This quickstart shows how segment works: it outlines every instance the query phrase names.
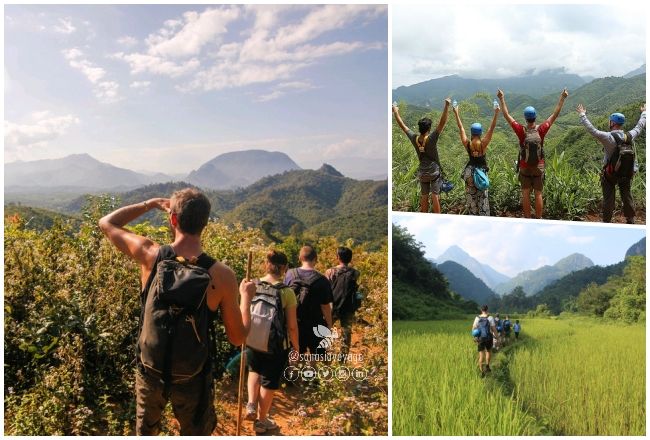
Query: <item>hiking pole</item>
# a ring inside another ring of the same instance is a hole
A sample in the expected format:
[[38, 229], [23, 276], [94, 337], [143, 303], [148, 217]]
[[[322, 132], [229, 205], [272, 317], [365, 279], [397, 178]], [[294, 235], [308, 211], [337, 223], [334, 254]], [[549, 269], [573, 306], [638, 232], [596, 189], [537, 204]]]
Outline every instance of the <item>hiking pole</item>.
[[[240, 436], [241, 429], [242, 411], [242, 401], [244, 384], [244, 380], [246, 361], [246, 346], [245, 342], [241, 345], [240, 368], [239, 380], [238, 399], [238, 414], [236, 431], [236, 435]], [[247, 264], [246, 275], [245, 279], [249, 282], [251, 274], [252, 258], [252, 251], [249, 251]]]

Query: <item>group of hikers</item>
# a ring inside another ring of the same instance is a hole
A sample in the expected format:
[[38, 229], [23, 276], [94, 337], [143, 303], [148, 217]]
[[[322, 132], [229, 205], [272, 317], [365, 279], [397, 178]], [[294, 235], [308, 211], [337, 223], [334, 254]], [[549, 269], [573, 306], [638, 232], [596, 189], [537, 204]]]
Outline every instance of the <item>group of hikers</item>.
[[[351, 267], [352, 251], [344, 246], [337, 249], [338, 264], [321, 274], [315, 268], [319, 257], [313, 246], [303, 246], [299, 253], [300, 267], [288, 269], [288, 257], [283, 253], [273, 249], [266, 255], [264, 275], [258, 279], [242, 279], [239, 285], [232, 269], [202, 251], [201, 235], [208, 222], [211, 207], [208, 198], [196, 189], [188, 188], [176, 192], [169, 198], [155, 198], [120, 208], [100, 219], [99, 226], [113, 245], [140, 264], [141, 312], [136, 353], [136, 435], [157, 435], [161, 429], [161, 415], [169, 399], [180, 426], [180, 435], [210, 435], [216, 426], [211, 349], [214, 336], [212, 322], [215, 312], [219, 311], [229, 342], [236, 346], [247, 345], [248, 387], [247, 420], [254, 421], [253, 428], [259, 435], [279, 428], [269, 414], [274, 395], [289, 359], [290, 350], [316, 356], [324, 354], [323, 336], [313, 330], [323, 325], [332, 330], [336, 320], [340, 322], [344, 350], [349, 350], [351, 343], [351, 329], [359, 303], [358, 284], [359, 272]], [[124, 226], [154, 208], [167, 212], [173, 243], [163, 245], [128, 230]]]
[[499, 317], [499, 313], [496, 313], [494, 317], [489, 314], [487, 305], [483, 305], [480, 310], [480, 314], [476, 316], [472, 325], [472, 335], [478, 347], [478, 366], [482, 377], [491, 371], [490, 367], [491, 355], [493, 349], [497, 351], [506, 346], [511, 340], [511, 332], [515, 334], [515, 339], [519, 339], [519, 335], [521, 331], [521, 325], [519, 320], [515, 320], [514, 326], [507, 315], [504, 320]]
[[[461, 145], [468, 156], [468, 161], [462, 173], [462, 179], [465, 183], [466, 210], [473, 215], [490, 216], [488, 193], [489, 184], [487, 158], [487, 149], [496, 125], [497, 117], [500, 110], [518, 138], [517, 176], [521, 186], [524, 218], [531, 218], [531, 190], [534, 194], [534, 218], [543, 218], [543, 192], [545, 169], [544, 138], [557, 118], [569, 94], [565, 87], [553, 112], [542, 124], [537, 124], [537, 111], [531, 105], [524, 108], [523, 115], [526, 123], [522, 125], [513, 118], [508, 111], [503, 91], [499, 89], [493, 104], [494, 112], [490, 126], [484, 135], [482, 125], [478, 122], [471, 124], [469, 139], [461, 121], [458, 104], [450, 98], [445, 99], [442, 115], [436, 128], [431, 132], [432, 121], [428, 116], [418, 120], [418, 134], [405, 125], [399, 113], [399, 107], [394, 102], [393, 111], [397, 123], [407, 136], [415, 149], [419, 161], [418, 176], [421, 188], [420, 201], [420, 212], [440, 213], [440, 192], [450, 191], [453, 186], [444, 179], [437, 146], [440, 135], [446, 124], [451, 104], [460, 134]], [[604, 152], [601, 182], [603, 196], [602, 215], [603, 222], [611, 222], [615, 204], [615, 191], [618, 186], [623, 205], [623, 213], [628, 223], [634, 223], [635, 210], [631, 192], [632, 177], [639, 170], [633, 141], [641, 132], [646, 124], [645, 103], [641, 108], [642, 113], [636, 126], [628, 132], [624, 132], [625, 116], [620, 113], [612, 113], [609, 118], [609, 131], [598, 131], [587, 119], [585, 107], [581, 104], [576, 107], [581, 122], [590, 134], [603, 145]]]

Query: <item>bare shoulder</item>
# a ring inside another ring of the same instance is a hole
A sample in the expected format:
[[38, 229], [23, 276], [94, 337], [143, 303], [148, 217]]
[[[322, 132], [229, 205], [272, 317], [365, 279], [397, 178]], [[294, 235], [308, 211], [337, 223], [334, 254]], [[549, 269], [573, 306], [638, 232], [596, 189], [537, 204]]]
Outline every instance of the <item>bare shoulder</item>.
[[210, 267], [209, 271], [211, 279], [211, 285], [208, 292], [208, 296], [207, 300], [209, 308], [214, 311], [218, 309], [225, 299], [231, 302], [236, 301], [237, 295], [237, 280], [234, 271], [226, 265], [217, 261]]

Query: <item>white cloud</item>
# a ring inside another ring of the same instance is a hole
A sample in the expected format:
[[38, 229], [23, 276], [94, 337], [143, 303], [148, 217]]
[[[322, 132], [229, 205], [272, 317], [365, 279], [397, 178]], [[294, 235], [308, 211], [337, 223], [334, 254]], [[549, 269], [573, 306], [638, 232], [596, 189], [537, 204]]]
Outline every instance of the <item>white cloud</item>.
[[95, 84], [105, 76], [106, 72], [102, 67], [98, 67], [83, 57], [83, 52], [77, 48], [64, 49], [62, 52], [64, 56], [68, 61], [70, 66], [82, 72], [91, 83]]
[[106, 103], [112, 103], [120, 101], [122, 98], [118, 95], [119, 84], [113, 81], [104, 81], [97, 84], [97, 86], [93, 91], [95, 95], [101, 102]]
[[146, 42], [149, 46], [148, 51], [150, 55], [174, 58], [180, 58], [198, 55], [203, 47], [209, 43], [214, 43], [218, 36], [227, 32], [227, 25], [239, 17], [240, 11], [239, 7], [229, 7], [225, 8], [209, 8], [201, 13], [190, 11], [184, 13], [182, 21], [178, 20], [168, 20], [158, 32], [147, 37]]
[[66, 134], [71, 127], [80, 123], [79, 118], [71, 114], [60, 116], [50, 116], [50, 112], [35, 112], [31, 115], [32, 122], [20, 124], [5, 120], [4, 124], [5, 138], [5, 160], [8, 161], [21, 159], [26, 154], [28, 158], [32, 149], [46, 147], [49, 142]]
[[267, 102], [273, 100], [274, 100], [285, 95], [285, 93], [279, 90], [277, 90], [268, 94], [259, 96], [256, 100], [258, 102]]
[[131, 74], [149, 73], [167, 76], [174, 78], [184, 75], [196, 70], [200, 64], [199, 60], [195, 58], [182, 62], [174, 62], [161, 57], [138, 53], [125, 54], [121, 51], [110, 56], [113, 58], [126, 61], [130, 66]]
[[313, 89], [315, 88], [310, 82], [306, 81], [292, 81], [290, 82], [285, 82], [277, 84], [272, 92], [258, 96], [255, 100], [258, 102], [266, 102], [277, 99], [281, 97], [286, 95], [288, 91], [295, 93]]
[[72, 24], [72, 20], [68, 17], [69, 18], [60, 18], [58, 21], [58, 25], [54, 25], [53, 30], [58, 33], [66, 34], [70, 34], [76, 31], [76, 27]]
[[119, 38], [116, 41], [118, 44], [127, 48], [130, 48], [137, 45], [139, 41], [135, 38], [131, 36], [126, 35]]
[[85, 58], [83, 52], [77, 48], [70, 48], [62, 51], [63, 55], [68, 62], [70, 66], [80, 71], [87, 78], [89, 82], [93, 84], [93, 94], [103, 103], [113, 103], [122, 100], [118, 93], [119, 85], [113, 81], [101, 81], [106, 75], [105, 69], [97, 66]]
[[[470, 7], [459, 5], [449, 5], [443, 14], [433, 5], [404, 6], [393, 10], [393, 86], [407, 85], [455, 73], [467, 78], [495, 78], [521, 75], [531, 70], [537, 72], [550, 69], [565, 68], [570, 73], [600, 77], [612, 75], [622, 75], [638, 67], [645, 62], [645, 40], [646, 16], [643, 10], [629, 17], [613, 14], [607, 5], [507, 5], [477, 4]], [[603, 41], [617, 41], [615, 54], [603, 47]]]
[[130, 88], [137, 89], [147, 89], [151, 84], [151, 82], [149, 81], [133, 81], [129, 86]]
[[[112, 56], [130, 64], [131, 74], [150, 73], [176, 78], [187, 75], [193, 75], [175, 87], [181, 91], [209, 91], [282, 81], [289, 83], [302, 81], [292, 79], [296, 72], [324, 58], [343, 55], [364, 50], [376, 50], [386, 48], [383, 42], [370, 43], [355, 41], [315, 42], [326, 33], [336, 31], [356, 21], [362, 22], [386, 13], [386, 6], [350, 5], [304, 6], [298, 7], [254, 5], [242, 7], [237, 6], [214, 8], [209, 8], [202, 12], [189, 11], [174, 19], [166, 20], [161, 28], [146, 38], [147, 51], [130, 53], [118, 52]], [[255, 18], [252, 27], [239, 30], [237, 34], [229, 33], [229, 25], [242, 18]], [[277, 99], [288, 92], [284, 89], [276, 87], [267, 93], [263, 93], [256, 99], [261, 102]], [[284, 13], [307, 10], [300, 18]], [[231, 41], [242, 36], [246, 37], [243, 42]]]

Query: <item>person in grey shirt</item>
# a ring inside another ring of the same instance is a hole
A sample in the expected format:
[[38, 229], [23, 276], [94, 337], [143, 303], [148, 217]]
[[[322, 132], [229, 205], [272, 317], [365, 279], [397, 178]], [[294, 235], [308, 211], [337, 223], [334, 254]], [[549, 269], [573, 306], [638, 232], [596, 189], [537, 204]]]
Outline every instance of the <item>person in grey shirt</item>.
[[[603, 222], [607, 223], [611, 222], [612, 217], [615, 205], [615, 198], [616, 186], [618, 186], [623, 205], [623, 212], [628, 224], [634, 224], [635, 208], [631, 193], [631, 182], [632, 178], [626, 178], [620, 177], [616, 179], [608, 179], [606, 168], [612, 156], [616, 151], [617, 147], [617, 141], [614, 136], [624, 136], [623, 126], [625, 122], [625, 116], [620, 113], [613, 113], [610, 117], [609, 124], [610, 132], [602, 131], [595, 128], [588, 119], [586, 115], [586, 108], [580, 103], [576, 109], [580, 117], [580, 121], [591, 135], [597, 139], [603, 146], [604, 151], [603, 166], [603, 172], [601, 176], [601, 185], [603, 193], [603, 203], [602, 214]], [[646, 122], [646, 104], [641, 107], [641, 114], [636, 126], [628, 132], [628, 136], [633, 140], [639, 135], [645, 126]]]

